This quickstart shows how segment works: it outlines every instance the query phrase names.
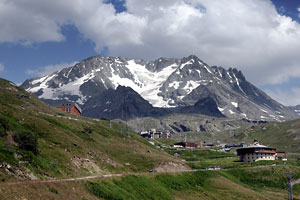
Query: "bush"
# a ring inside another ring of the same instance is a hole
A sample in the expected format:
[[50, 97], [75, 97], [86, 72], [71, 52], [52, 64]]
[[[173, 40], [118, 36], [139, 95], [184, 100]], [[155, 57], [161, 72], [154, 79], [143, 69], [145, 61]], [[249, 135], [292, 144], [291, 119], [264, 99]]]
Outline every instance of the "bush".
[[5, 118], [1, 116], [0, 117], [0, 137], [6, 136], [7, 135], [6, 131], [9, 129], [8, 124], [8, 120]]
[[0, 122], [0, 137], [3, 137], [7, 135], [6, 131], [1, 124]]
[[34, 154], [37, 155], [39, 153], [38, 148], [38, 140], [37, 136], [33, 133], [28, 131], [19, 131], [21, 132], [16, 132], [13, 136], [14, 141], [17, 143], [18, 143], [19, 147], [20, 148], [24, 150], [30, 151]]
[[83, 129], [82, 133], [90, 134], [94, 131], [93, 130], [91, 127], [85, 126]]

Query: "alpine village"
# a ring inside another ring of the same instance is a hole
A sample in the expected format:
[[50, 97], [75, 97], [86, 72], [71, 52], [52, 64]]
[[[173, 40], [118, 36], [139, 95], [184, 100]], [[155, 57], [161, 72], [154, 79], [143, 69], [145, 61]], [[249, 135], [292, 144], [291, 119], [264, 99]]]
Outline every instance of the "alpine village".
[[[30, 0], [25, 2], [0, 0], [0, 23], [4, 29], [0, 31], [0, 132], [0, 199], [7, 200], [97, 200], [285, 200], [300, 199], [300, 105], [289, 103], [299, 101], [299, 76], [300, 27], [298, 13], [288, 14], [288, 5], [295, 7], [290, 1], [260, 0], [212, 1], [195, 0], [153, 1], [119, 0], [104, 1], [88, 0], [42, 2]], [[258, 41], [251, 37], [260, 37], [267, 30], [269, 34]], [[265, 25], [252, 32], [260, 22]], [[284, 54], [278, 46], [285, 43]], [[278, 88], [272, 88], [272, 82], [278, 84]], [[252, 13], [246, 18], [243, 12]], [[278, 78], [283, 82], [276, 82], [274, 77]], [[64, 63], [56, 66], [50, 63]], [[290, 75], [288, 69], [294, 70]]]

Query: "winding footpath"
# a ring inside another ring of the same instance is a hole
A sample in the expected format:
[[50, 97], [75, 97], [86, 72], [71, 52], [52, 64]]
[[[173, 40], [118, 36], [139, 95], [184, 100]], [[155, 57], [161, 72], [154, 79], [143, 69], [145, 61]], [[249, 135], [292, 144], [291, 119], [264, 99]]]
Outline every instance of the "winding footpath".
[[[0, 187], [4, 185], [7, 186], [21, 185], [32, 184], [38, 184], [55, 183], [64, 182], [83, 181], [93, 179], [102, 179], [116, 177], [121, 177], [131, 175], [141, 175], [160, 174], [166, 173], [170, 174], [185, 173], [190, 173], [200, 171], [209, 171], [216, 170], [214, 171], [230, 170], [228, 169], [219, 169], [207, 168], [209, 169], [204, 169], [184, 170], [171, 171], [151, 172], [132, 172], [121, 174], [114, 174], [98, 175], [82, 177], [71, 178], [61, 179], [38, 180], [26, 180], [18, 181], [12, 182], [14, 181], [8, 182], [0, 182]], [[263, 166], [243, 167], [246, 168], [258, 168], [271, 167], [271, 165], [263, 165]], [[296, 181], [295, 180], [293, 184], [298, 184], [300, 183], [300, 179]], [[280, 165], [276, 165], [275, 167], [278, 166], [282, 166]]]
[[[154, 173], [146, 172], [139, 172], [141, 173], [131, 172], [133, 173], [115, 174], [97, 175], [92, 176], [80, 177], [75, 178], [59, 179], [41, 180], [28, 180], [12, 182], [4, 182], [0, 183], [0, 187], [2, 185], [10, 185], [8, 186], [16, 185], [35, 184], [51, 183], [64, 182], [81, 181], [93, 179], [101, 179], [115, 177], [120, 177], [130, 175], [147, 175], [152, 174]], [[153, 174], [166, 173], [182, 173], [195, 172], [200, 170], [179, 170], [181, 171], [162, 172], [156, 172]]]

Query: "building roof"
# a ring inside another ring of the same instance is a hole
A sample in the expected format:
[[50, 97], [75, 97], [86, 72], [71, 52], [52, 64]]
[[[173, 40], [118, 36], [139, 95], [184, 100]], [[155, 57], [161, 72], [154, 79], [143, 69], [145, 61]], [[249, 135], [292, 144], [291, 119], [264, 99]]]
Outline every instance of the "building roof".
[[251, 148], [264, 147], [268, 147], [266, 146], [261, 144], [257, 141], [256, 141], [251, 145], [246, 148]]
[[253, 144], [249, 146], [244, 148], [240, 148], [236, 150], [238, 155], [244, 154], [247, 153], [274, 153], [274, 154], [276, 153], [276, 149], [274, 148], [268, 147], [259, 143], [258, 141], [254, 141], [254, 143]]

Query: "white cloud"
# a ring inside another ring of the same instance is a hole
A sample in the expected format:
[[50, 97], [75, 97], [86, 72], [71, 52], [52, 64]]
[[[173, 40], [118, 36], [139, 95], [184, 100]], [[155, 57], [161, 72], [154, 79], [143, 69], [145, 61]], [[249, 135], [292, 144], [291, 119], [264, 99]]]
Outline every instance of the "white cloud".
[[3, 71], [4, 71], [4, 65], [0, 63], [0, 72]]
[[104, 47], [108, 47], [110, 55], [134, 58], [154, 59], [162, 56], [171, 57], [181, 57], [193, 54], [197, 55], [209, 64], [214, 65], [221, 65], [227, 67], [236, 67], [242, 70], [250, 81], [256, 84], [276, 84], [288, 81], [292, 77], [300, 77], [299, 57], [300, 47], [300, 25], [289, 17], [280, 15], [270, 0], [220, 0], [216, 1], [208, 0], [126, 0], [127, 12], [117, 13], [111, 4], [105, 4], [98, 0], [53, 0], [49, 1], [31, 0], [22, 1], [16, 0], [0, 0], [0, 42], [21, 42], [25, 44], [47, 41], [60, 41], [64, 39], [60, 29], [63, 24], [74, 24], [85, 37], [95, 42], [97, 51], [100, 52]]
[[299, 13], [298, 14], [299, 19], [300, 17], [300, 7], [298, 8], [297, 9]]
[[39, 67], [35, 69], [30, 69], [26, 70], [26, 72], [28, 75], [32, 75], [37, 77], [41, 77], [45, 75], [50, 74], [54, 72], [58, 71], [66, 67], [74, 66], [77, 62], [71, 62], [69, 63], [64, 63], [52, 65], [42, 66], [44, 67]]
[[268, 90], [266, 91], [272, 98], [281, 103], [284, 105], [291, 106], [300, 105], [300, 88], [298, 87], [291, 87], [293, 88], [286, 90], [288, 89], [283, 89], [277, 88], [272, 90]]
[[60, 41], [64, 39], [64, 36], [60, 32], [59, 21], [53, 20], [53, 16], [47, 16], [47, 14], [44, 14], [43, 11], [37, 12], [40, 5], [35, 6], [31, 9], [25, 5], [29, 1], [23, 1], [9, 0], [11, 1], [4, 0], [0, 0], [0, 25], [1, 29], [0, 36], [0, 42], [20, 42], [24, 44], [28, 44], [32, 42], [56, 41]]

